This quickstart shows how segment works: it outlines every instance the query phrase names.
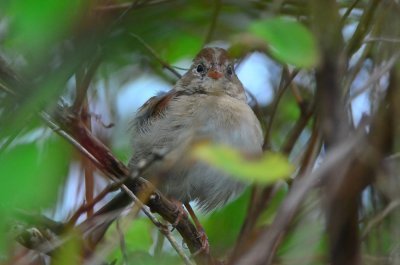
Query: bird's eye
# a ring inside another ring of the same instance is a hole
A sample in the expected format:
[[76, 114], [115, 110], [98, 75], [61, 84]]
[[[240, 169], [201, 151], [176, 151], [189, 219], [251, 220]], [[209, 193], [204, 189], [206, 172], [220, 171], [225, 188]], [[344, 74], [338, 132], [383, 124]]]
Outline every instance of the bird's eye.
[[232, 75], [233, 73], [233, 68], [230, 64], [227, 69], [227, 73], [228, 75]]
[[203, 73], [205, 70], [205, 66], [203, 64], [199, 64], [196, 69], [197, 72], [199, 73]]

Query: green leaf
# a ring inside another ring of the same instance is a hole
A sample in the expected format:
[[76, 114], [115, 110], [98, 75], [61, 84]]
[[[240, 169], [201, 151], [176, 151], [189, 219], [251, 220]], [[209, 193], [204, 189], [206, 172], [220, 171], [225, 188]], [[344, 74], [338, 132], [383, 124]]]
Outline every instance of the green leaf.
[[[126, 263], [123, 262], [122, 257], [117, 259], [112, 260], [109, 264], [113, 264], [120, 265], [124, 264], [129, 265], [172, 265], [183, 264], [182, 259], [177, 255], [171, 255], [171, 253], [169, 253], [163, 252], [162, 254], [158, 256], [154, 256], [149, 254], [148, 251], [134, 251], [136, 252], [128, 253]], [[111, 262], [116, 261], [116, 264]]]
[[82, 5], [78, 0], [61, 1], [47, 0], [43, 0], [39, 2], [34, 0], [15, 0], [10, 3], [7, 13], [11, 19], [11, 23], [9, 44], [18, 49], [23, 53], [30, 54], [40, 53], [46, 51], [51, 43], [65, 34], [67, 29], [70, 28], [75, 21]]
[[[138, 252], [148, 252], [153, 242], [152, 236], [151, 234], [153, 226], [147, 218], [138, 218], [140, 219], [135, 219], [124, 234], [125, 244], [128, 251], [128, 255]], [[107, 232], [106, 237], [111, 240], [115, 240], [115, 235], [117, 234], [116, 230], [116, 226], [115, 221]], [[109, 260], [117, 259], [118, 260], [122, 259], [122, 254], [118, 248], [110, 255]]]
[[[234, 245], [239, 234], [241, 227], [246, 216], [247, 211], [246, 211], [251, 192], [249, 188], [248, 188], [239, 197], [222, 208], [214, 211], [209, 215], [201, 218], [201, 222], [205, 230], [209, 240], [210, 245], [212, 246], [211, 249], [215, 255], [226, 252], [230, 248]], [[222, 226], [225, 229], [221, 229]]]
[[151, 234], [152, 228], [154, 227], [147, 218], [140, 218], [142, 219], [138, 219], [134, 220], [132, 224], [128, 230], [125, 235], [126, 244], [127, 248], [131, 251], [138, 250], [148, 251], [151, 246], [153, 242], [153, 240]]
[[299, 260], [303, 261], [302, 264], [318, 265], [325, 264], [319, 257], [323, 257], [327, 252], [327, 238], [324, 232], [324, 223], [320, 220], [310, 216], [304, 216], [297, 224], [292, 226], [291, 231], [286, 235], [278, 249], [277, 255], [282, 262], [282, 264], [298, 264]]
[[206, 143], [199, 143], [193, 147], [192, 152], [193, 158], [203, 161], [229, 174], [238, 179], [246, 181], [252, 181], [264, 184], [270, 184], [278, 180], [288, 178], [294, 168], [289, 162], [286, 157], [280, 154], [268, 152], [258, 159], [257, 160], [253, 159], [251, 160], [247, 159], [237, 150], [225, 145]]
[[80, 257], [82, 249], [82, 242], [78, 239], [80, 238], [78, 234], [73, 232], [70, 232], [68, 238], [68, 239], [63, 246], [64, 247], [59, 248], [56, 252], [52, 261], [52, 264], [56, 265], [60, 265], [79, 264], [80, 262]]
[[37, 143], [21, 144], [1, 154], [0, 159], [0, 172], [2, 186], [0, 184], [0, 200], [4, 209], [12, 209], [16, 207], [40, 209], [39, 208], [51, 205], [55, 200], [58, 193], [58, 188], [60, 183], [67, 173], [69, 162], [70, 147], [61, 138], [50, 137], [40, 147]]
[[162, 46], [164, 50], [163, 57], [169, 62], [175, 62], [183, 58], [189, 56], [187, 57], [193, 58], [196, 54], [201, 48], [202, 42], [201, 38], [197, 35], [184, 32], [177, 32], [180, 34], [174, 35], [171, 39], [167, 41], [167, 43], [163, 42], [160, 46]]
[[268, 225], [272, 223], [281, 204], [286, 197], [286, 196], [288, 192], [288, 186], [285, 182], [284, 184], [280, 186], [278, 190], [275, 193], [273, 197], [270, 201], [267, 208], [263, 211], [258, 219], [257, 224], [259, 226]]
[[249, 31], [266, 42], [267, 48], [271, 55], [281, 62], [291, 64], [297, 67], [309, 68], [315, 66], [318, 62], [319, 56], [315, 39], [311, 32], [304, 26], [300, 23], [295, 21], [283, 18], [273, 18], [275, 19], [260, 20], [253, 22], [250, 26]]

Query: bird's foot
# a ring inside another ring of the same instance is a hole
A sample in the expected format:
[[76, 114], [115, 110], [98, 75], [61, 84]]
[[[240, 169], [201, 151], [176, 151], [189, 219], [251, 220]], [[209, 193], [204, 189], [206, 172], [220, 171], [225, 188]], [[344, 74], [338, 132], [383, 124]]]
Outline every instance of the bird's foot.
[[185, 206], [189, 213], [192, 218], [193, 222], [194, 222], [198, 232], [199, 236], [198, 238], [200, 239], [202, 245], [200, 249], [193, 254], [193, 255], [197, 255], [200, 253], [204, 252], [207, 254], [209, 254], [209, 243], [207, 235], [204, 229], [193, 210], [189, 203], [186, 203]]
[[209, 243], [207, 235], [204, 230], [203, 227], [197, 227], [198, 232], [199, 234], [199, 238], [201, 242], [202, 245], [200, 249], [193, 254], [193, 256], [198, 255], [198, 254], [203, 252], [207, 254], [209, 254]]
[[171, 231], [173, 231], [175, 228], [183, 218], [188, 218], [187, 212], [186, 211], [183, 206], [182, 202], [181, 202], [177, 200], [172, 200], [172, 201], [176, 206], [177, 217], [172, 225], [173, 227]]

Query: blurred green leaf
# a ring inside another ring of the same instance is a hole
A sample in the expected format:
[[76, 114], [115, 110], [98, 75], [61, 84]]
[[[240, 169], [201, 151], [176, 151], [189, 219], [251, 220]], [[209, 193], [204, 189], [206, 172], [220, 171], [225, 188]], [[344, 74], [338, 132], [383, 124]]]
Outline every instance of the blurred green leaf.
[[202, 39], [197, 35], [184, 32], [179, 32], [174, 34], [173, 38], [169, 39], [166, 43], [162, 43], [163, 51], [164, 49], [164, 54], [166, 61], [171, 62], [175, 62], [185, 57], [193, 58], [201, 48], [202, 43]]
[[65, 244], [64, 243], [62, 248], [61, 248], [56, 252], [52, 261], [52, 264], [57, 265], [62, 265], [79, 264], [81, 259], [82, 246], [80, 241], [79, 239], [80, 237], [72, 232], [68, 235], [68, 239]]
[[[137, 251], [133, 252], [128, 255], [127, 265], [172, 265], [183, 264], [183, 263], [180, 257], [176, 255], [174, 256], [168, 254], [164, 254], [159, 256], [153, 256], [148, 253], [148, 251]], [[120, 260], [122, 259], [118, 259], [116, 264], [125, 264]]]
[[20, 144], [1, 154], [0, 159], [0, 170], [2, 184], [0, 187], [0, 200], [6, 208], [11, 207], [12, 210], [14, 207], [33, 208], [37, 209], [41, 207], [48, 206], [55, 201], [57, 195], [60, 182], [66, 176], [70, 160], [69, 155], [70, 146], [58, 137], [51, 137], [44, 142], [43, 146], [40, 146], [36, 143]]
[[247, 159], [237, 150], [225, 145], [206, 143], [199, 143], [193, 147], [192, 152], [193, 157], [203, 161], [229, 174], [238, 179], [246, 181], [252, 181], [264, 184], [270, 184], [278, 180], [288, 178], [294, 168], [289, 162], [286, 157], [280, 154], [268, 152], [258, 159]]
[[201, 218], [201, 222], [205, 230], [209, 240], [211, 246], [212, 246], [211, 250], [217, 255], [220, 253], [225, 253], [225, 251], [234, 245], [238, 236], [245, 217], [247, 212], [246, 212], [251, 191], [248, 189], [236, 199], [222, 208], [214, 211], [208, 216]]
[[34, 0], [18, 0], [14, 1], [11, 1], [6, 13], [11, 17], [11, 24], [9, 40], [11, 45], [15, 47], [23, 53], [40, 53], [48, 49], [50, 44], [65, 34], [67, 29], [71, 27], [75, 21], [79, 13], [80, 6], [82, 5], [81, 1], [75, 0], [63, 1], [43, 0], [39, 2]]
[[247, 54], [253, 51], [254, 50], [264, 51], [266, 48], [265, 41], [259, 37], [255, 36], [254, 34], [246, 33], [242, 33], [234, 37], [231, 42], [231, 45], [228, 51], [231, 57], [234, 58], [242, 58]]
[[285, 122], [285, 121], [291, 124], [292, 125], [299, 117], [301, 113], [299, 106], [294, 97], [290, 95], [284, 95], [281, 101], [282, 102], [279, 107], [279, 114], [281, 121], [279, 122]]
[[[128, 256], [138, 252], [147, 252], [150, 248], [153, 243], [153, 241], [151, 233], [154, 226], [150, 222], [147, 218], [138, 218], [140, 219], [135, 219], [124, 234], [126, 247]], [[115, 235], [117, 234], [116, 230], [116, 226], [115, 221], [112, 226], [107, 230], [106, 239], [108, 238], [115, 241]], [[122, 254], [119, 248], [118, 248], [110, 255], [109, 260], [122, 260]]]
[[9, 231], [9, 225], [7, 222], [7, 215], [6, 217], [0, 208], [0, 264], [1, 264], [5, 256], [6, 258], [10, 252], [9, 251], [10, 244], [8, 243], [10, 242], [15, 239], [11, 238]]
[[267, 208], [262, 212], [259, 218], [258, 217], [257, 225], [261, 226], [263, 225], [267, 225], [271, 224], [282, 202], [286, 196], [288, 192], [288, 186], [285, 182], [276, 192], [273, 197], [270, 201]]
[[152, 228], [154, 227], [147, 218], [141, 218], [139, 219], [135, 219], [132, 224], [128, 230], [125, 234], [125, 239], [127, 247], [130, 251], [140, 250], [147, 251], [148, 251], [151, 246], [153, 242], [151, 234]]
[[285, 63], [291, 64], [297, 67], [302, 67], [309, 68], [315, 66], [318, 62], [319, 56], [315, 39], [310, 31], [300, 23], [295, 21], [282, 18], [273, 18], [275, 19], [260, 20], [253, 22], [250, 26], [250, 32], [264, 40], [267, 45], [267, 49], [273, 57]]
[[300, 264], [315, 265], [326, 264], [325, 260], [322, 258], [327, 251], [327, 239], [324, 233], [324, 225], [319, 218], [319, 220], [313, 216], [307, 216], [300, 221], [294, 229], [287, 234], [279, 248], [277, 253], [283, 264]]

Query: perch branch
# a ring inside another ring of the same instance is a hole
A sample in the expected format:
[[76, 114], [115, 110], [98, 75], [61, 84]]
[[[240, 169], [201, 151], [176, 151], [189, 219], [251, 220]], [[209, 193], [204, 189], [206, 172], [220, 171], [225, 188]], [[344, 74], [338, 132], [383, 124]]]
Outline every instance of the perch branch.
[[[104, 173], [115, 181], [120, 180], [124, 178], [128, 178], [127, 185], [122, 185], [123, 190], [129, 197], [127, 202], [134, 200], [138, 202], [134, 194], [140, 194], [141, 192], [154, 191], [147, 203], [151, 210], [158, 213], [171, 224], [178, 218], [178, 213], [174, 204], [168, 200], [147, 181], [139, 177], [134, 179], [128, 177], [129, 172], [125, 165], [118, 161], [102, 143], [92, 136], [90, 132], [85, 128], [80, 120], [69, 114], [65, 110], [57, 112], [56, 120], [61, 126], [56, 127], [50, 118], [48, 123], [52, 124], [55, 131], [72, 143], [80, 151], [85, 155]], [[193, 224], [192, 224], [187, 217], [181, 219], [176, 228], [179, 231], [192, 253], [196, 253], [201, 249], [202, 245], [199, 234]], [[205, 253], [202, 252], [194, 258], [201, 264], [209, 264], [212, 258]], [[160, 227], [154, 216], [148, 211], [143, 212]], [[168, 234], [167, 238], [173, 244], [174, 239]], [[137, 205], [143, 205], [140, 201]], [[164, 235], [165, 231], [161, 230]], [[47, 118], [50, 116], [44, 116]]]

